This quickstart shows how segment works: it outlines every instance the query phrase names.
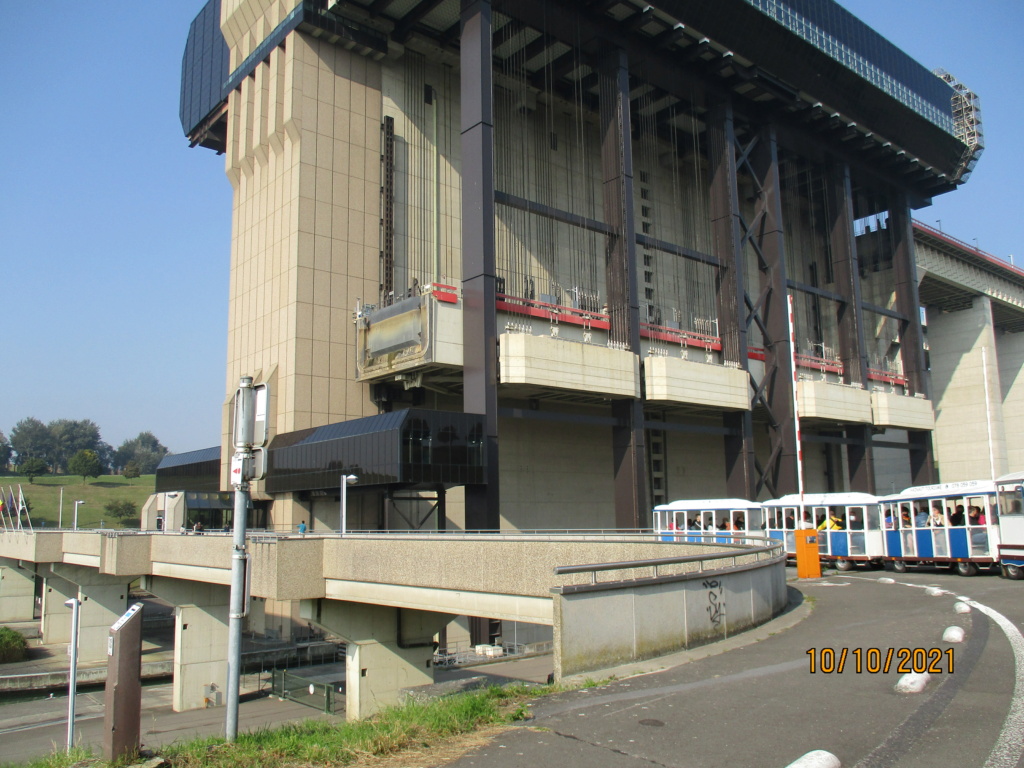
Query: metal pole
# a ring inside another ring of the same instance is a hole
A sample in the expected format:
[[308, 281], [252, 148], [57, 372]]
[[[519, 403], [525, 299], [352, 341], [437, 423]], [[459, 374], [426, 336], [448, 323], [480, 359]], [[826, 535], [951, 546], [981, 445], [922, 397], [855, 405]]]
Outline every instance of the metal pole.
[[62, 528], [62, 520], [63, 498], [63, 487], [61, 487], [60, 492], [60, 497], [58, 519], [58, 529]]
[[74, 742], [75, 716], [75, 705], [77, 686], [78, 644], [80, 618], [79, 613], [81, 603], [77, 597], [65, 601], [65, 605], [72, 608], [72, 621], [70, 645], [69, 649], [70, 655], [69, 690], [67, 736], [67, 750], [69, 751], [73, 748]]
[[347, 487], [357, 482], [358, 477], [354, 475], [346, 475], [342, 474], [340, 482], [341, 487], [340, 496], [340, 519], [339, 532], [343, 537], [347, 531]]
[[236, 396], [234, 435], [235, 451], [232, 467], [232, 483], [235, 489], [233, 527], [232, 570], [229, 616], [228, 659], [226, 703], [227, 707], [225, 733], [226, 741], [232, 742], [237, 738], [240, 688], [242, 621], [245, 615], [246, 549], [245, 541], [247, 510], [250, 484], [247, 479], [251, 470], [254, 427], [254, 403], [253, 378], [242, 376]]

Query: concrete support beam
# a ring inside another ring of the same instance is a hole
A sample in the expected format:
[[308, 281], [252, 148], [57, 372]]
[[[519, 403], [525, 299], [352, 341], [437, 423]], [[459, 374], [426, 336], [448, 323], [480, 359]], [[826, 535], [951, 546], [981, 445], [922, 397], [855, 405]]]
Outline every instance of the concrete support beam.
[[225, 704], [223, 695], [227, 687], [227, 654], [228, 638], [229, 588], [225, 586], [156, 577], [150, 577], [145, 580], [145, 589], [175, 605], [175, 640], [172, 709], [177, 712]]
[[105, 660], [109, 628], [127, 609], [129, 581], [122, 577], [106, 576], [89, 567], [63, 564], [53, 564], [44, 582], [42, 639], [44, 644], [71, 642], [71, 610], [64, 605], [65, 600], [76, 598], [81, 601], [79, 632], [79, 661], [85, 663]]
[[18, 621], [31, 621], [34, 617], [35, 577], [34, 569], [22, 567], [17, 561], [4, 558], [0, 558], [0, 623]]
[[1000, 364], [993, 325], [990, 298], [978, 295], [970, 309], [945, 313], [928, 311], [928, 329], [932, 367], [931, 374], [936, 416], [935, 449], [942, 482], [948, 482], [996, 477], [1009, 471], [999, 370]]
[[304, 601], [303, 608], [309, 619], [346, 640], [346, 715], [348, 720], [365, 719], [384, 707], [399, 703], [401, 689], [433, 683], [433, 639], [452, 619], [452, 615], [341, 601], [324, 600], [320, 601]]
[[[1024, 333], [1003, 333], [997, 335], [995, 341], [997, 355], [1003, 418], [1005, 423], [1015, 425], [1024, 423], [1024, 344]], [[1024, 430], [1012, 429], [1005, 430], [1007, 462], [1008, 471], [1013, 471], [1024, 466]]]

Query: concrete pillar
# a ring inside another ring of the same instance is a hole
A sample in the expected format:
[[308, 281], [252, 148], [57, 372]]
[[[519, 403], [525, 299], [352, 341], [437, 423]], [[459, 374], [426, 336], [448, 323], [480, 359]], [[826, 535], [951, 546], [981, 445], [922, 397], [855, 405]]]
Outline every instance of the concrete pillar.
[[[1019, 425], [1024, 423], [1024, 365], [1024, 333], [1004, 333], [996, 335], [996, 345], [1004, 424]], [[1024, 466], [1024, 430], [1012, 427], [1005, 430], [1008, 471], [1016, 471]]]
[[931, 375], [936, 416], [935, 453], [942, 482], [990, 478], [1007, 472], [1007, 457], [998, 358], [989, 297], [976, 296], [970, 308], [954, 312], [928, 311], [928, 336], [931, 353]]
[[31, 621], [34, 617], [35, 577], [35, 571], [20, 566], [18, 561], [0, 557], [0, 623], [18, 621]]
[[226, 586], [149, 576], [145, 581], [145, 589], [175, 605], [175, 642], [172, 699], [172, 709], [178, 712], [225, 704], [223, 697], [227, 685], [228, 620], [230, 589]]
[[[71, 594], [63, 598], [76, 597], [82, 602], [79, 617], [79, 663], [103, 661], [107, 659], [107, 640], [110, 628], [128, 608], [129, 581], [123, 577], [106, 576], [89, 567], [60, 564], [56, 564], [51, 567], [51, 572], [72, 586]], [[70, 641], [70, 609], [64, 608], [69, 616], [67, 627], [68, 636], [66, 642]]]
[[41, 641], [44, 645], [64, 643], [70, 642], [71, 624], [71, 609], [64, 605], [65, 600], [78, 596], [78, 587], [65, 579], [48, 572], [44, 577], [42, 596]]
[[303, 602], [303, 609], [309, 619], [346, 640], [346, 715], [348, 720], [365, 719], [384, 707], [399, 703], [401, 689], [433, 683], [433, 638], [453, 617], [449, 615], [384, 606], [328, 600]]

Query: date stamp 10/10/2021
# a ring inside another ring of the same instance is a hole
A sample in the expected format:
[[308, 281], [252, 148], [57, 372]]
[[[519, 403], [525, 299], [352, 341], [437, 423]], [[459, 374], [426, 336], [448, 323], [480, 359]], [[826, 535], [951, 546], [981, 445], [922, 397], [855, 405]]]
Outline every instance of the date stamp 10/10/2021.
[[898, 674], [917, 673], [954, 674], [954, 656], [952, 648], [829, 648], [810, 648], [806, 652], [809, 658], [809, 673], [814, 674], [841, 674], [845, 672], [876, 674], [894, 672]]

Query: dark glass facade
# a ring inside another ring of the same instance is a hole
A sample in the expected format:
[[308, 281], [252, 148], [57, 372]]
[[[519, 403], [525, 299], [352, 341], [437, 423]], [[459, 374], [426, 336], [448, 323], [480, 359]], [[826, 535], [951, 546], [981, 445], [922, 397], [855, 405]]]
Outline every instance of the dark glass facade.
[[229, 91], [226, 87], [229, 71], [229, 50], [220, 28], [221, 0], [209, 0], [191, 24], [182, 63], [182, 72], [179, 115], [184, 134], [188, 135], [226, 98]]
[[486, 463], [482, 417], [478, 415], [420, 409], [408, 409], [281, 435], [270, 443], [266, 487], [268, 493], [338, 488], [341, 474], [355, 474], [359, 479], [359, 485], [399, 485], [410, 487], [421, 485], [462, 485], [483, 483]]
[[215, 492], [220, 490], [220, 446], [211, 448], [165, 456], [158, 466], [156, 471], [155, 492], [186, 491]]
[[745, 0], [752, 6], [927, 119], [950, 133], [954, 132], [951, 98], [953, 94], [949, 85], [904, 52], [832, 0]]

